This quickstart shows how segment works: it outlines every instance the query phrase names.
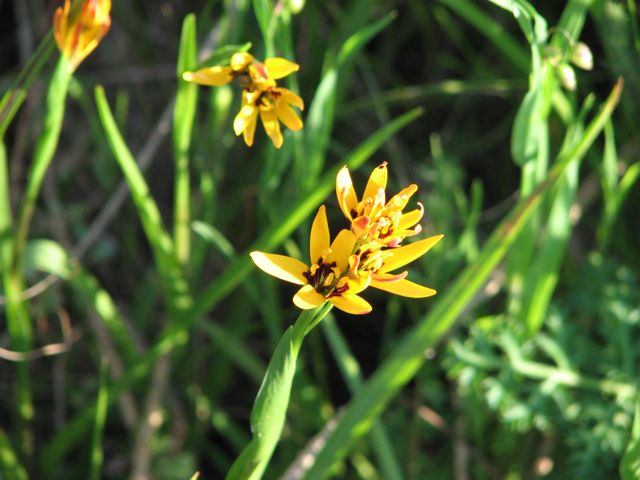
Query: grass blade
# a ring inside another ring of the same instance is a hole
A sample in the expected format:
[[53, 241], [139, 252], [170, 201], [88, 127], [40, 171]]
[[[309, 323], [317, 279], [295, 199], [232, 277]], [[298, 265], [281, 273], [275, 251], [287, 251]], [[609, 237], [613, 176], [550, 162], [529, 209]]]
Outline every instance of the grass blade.
[[99, 480], [101, 477], [101, 470], [104, 456], [102, 446], [102, 438], [107, 414], [109, 393], [108, 386], [108, 365], [107, 360], [103, 359], [100, 366], [99, 387], [98, 395], [96, 405], [96, 412], [91, 452], [91, 464], [89, 480]]
[[192, 14], [186, 16], [183, 23], [177, 70], [178, 89], [174, 106], [173, 129], [173, 142], [175, 166], [174, 210], [174, 239], [177, 258], [181, 265], [186, 265], [190, 256], [190, 210], [190, 190], [189, 153], [198, 97], [198, 85], [182, 79], [182, 74], [186, 71], [195, 69], [197, 64], [196, 16]]
[[28, 480], [28, 476], [26, 471], [20, 463], [18, 458], [15, 453], [9, 439], [4, 430], [0, 427], [0, 471], [6, 476], [6, 480]]

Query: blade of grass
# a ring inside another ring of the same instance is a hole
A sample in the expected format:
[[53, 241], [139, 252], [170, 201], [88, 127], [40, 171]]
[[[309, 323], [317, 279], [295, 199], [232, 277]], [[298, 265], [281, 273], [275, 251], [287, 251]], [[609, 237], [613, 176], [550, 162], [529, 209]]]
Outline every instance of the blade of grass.
[[153, 252], [156, 265], [161, 278], [163, 287], [167, 295], [169, 309], [177, 311], [183, 311], [190, 307], [191, 299], [187, 283], [183, 276], [181, 267], [176, 256], [173, 242], [165, 229], [157, 206], [150, 193], [146, 182], [136, 162], [121, 135], [115, 122], [102, 87], [97, 87], [95, 91], [96, 102], [100, 119], [108, 142], [114, 156], [121, 168], [131, 191], [145, 233]]
[[[30, 350], [32, 341], [32, 332], [31, 323], [25, 302], [22, 301], [23, 283], [22, 275], [12, 268], [14, 247], [13, 224], [10, 203], [8, 166], [5, 145], [0, 140], [0, 265], [2, 272], [2, 279], [6, 301], [6, 309], [7, 327], [11, 340], [12, 348], [17, 351], [25, 351]], [[28, 364], [21, 362], [16, 365], [16, 383], [15, 398], [17, 413], [15, 417], [19, 440], [19, 447], [22, 455], [28, 456], [32, 445], [32, 441], [29, 431], [29, 426], [33, 416], [30, 380]]]
[[628, 445], [620, 463], [620, 475], [622, 480], [637, 480], [640, 476], [640, 396], [636, 401], [635, 415]]
[[518, 42], [498, 23], [493, 20], [490, 15], [486, 13], [469, 0], [440, 0], [441, 3], [454, 11], [487, 37], [520, 72], [529, 72], [529, 61], [526, 52]]
[[183, 22], [177, 70], [177, 77], [178, 87], [174, 106], [173, 127], [173, 142], [175, 166], [174, 207], [174, 240], [177, 258], [182, 266], [186, 265], [190, 256], [190, 190], [189, 153], [198, 97], [198, 85], [182, 79], [182, 73], [196, 68], [197, 59], [196, 17], [192, 14], [186, 16]]
[[21, 464], [11, 444], [9, 439], [4, 430], [0, 427], [0, 471], [6, 476], [6, 480], [28, 480], [28, 476], [26, 470]]
[[104, 358], [101, 362], [99, 380], [99, 388], [96, 406], [96, 412], [91, 450], [91, 462], [89, 480], [99, 480], [101, 477], [101, 471], [104, 457], [103, 448], [103, 433], [107, 415], [109, 391], [108, 386], [108, 364]]
[[349, 37], [342, 46], [333, 65], [325, 72], [317, 88], [306, 119], [305, 132], [305, 161], [298, 166], [301, 170], [296, 175], [298, 179], [303, 179], [302, 191], [306, 193], [315, 188], [315, 179], [319, 176], [324, 166], [324, 159], [329, 143], [331, 131], [334, 121], [334, 107], [337, 97], [338, 88], [341, 77], [341, 71], [367, 43], [390, 24], [397, 15], [394, 11], [377, 21], [364, 27]]
[[346, 102], [340, 109], [338, 113], [339, 118], [348, 117], [366, 110], [374, 108], [376, 101], [389, 106], [410, 104], [425, 101], [431, 97], [453, 95], [451, 96], [470, 95], [503, 96], [515, 91], [523, 90], [527, 87], [524, 81], [503, 79], [483, 79], [459, 80], [451, 79], [420, 85], [399, 87], [380, 92], [373, 99], [369, 96]]
[[27, 92], [56, 47], [50, 30], [42, 40], [35, 51], [14, 82], [4, 94], [0, 102], [0, 138], [3, 138], [7, 129], [26, 97]]
[[[545, 234], [535, 254], [535, 260], [526, 270], [524, 283], [528, 286], [522, 293], [522, 317], [529, 333], [532, 334], [538, 331], [542, 326], [549, 303], [558, 281], [561, 264], [572, 230], [571, 211], [577, 192], [579, 180], [579, 172], [582, 158], [577, 158], [573, 163], [569, 164], [565, 172], [560, 180], [550, 207], [544, 230]], [[590, 110], [593, 103], [593, 96], [589, 96], [585, 101], [582, 111], [569, 127], [561, 151], [560, 156], [578, 140], [582, 134], [584, 118]], [[605, 142], [606, 140], [606, 125], [605, 127]]]
[[491, 273], [504, 257], [528, 219], [540, 204], [542, 200], [561, 177], [568, 165], [585, 154], [599, 134], [618, 103], [622, 87], [619, 81], [596, 118], [592, 120], [580, 142], [563, 157], [559, 159], [546, 180], [536, 188], [532, 194], [521, 202], [496, 229], [484, 245], [476, 262], [465, 269], [435, 304], [428, 315], [408, 333], [350, 402], [335, 429], [330, 434], [306, 476], [306, 480], [322, 479], [337, 461], [344, 457], [356, 439], [369, 431], [374, 420], [383, 410], [387, 404], [418, 371], [425, 360], [424, 351], [435, 345], [449, 330], [475, 294], [483, 285]]

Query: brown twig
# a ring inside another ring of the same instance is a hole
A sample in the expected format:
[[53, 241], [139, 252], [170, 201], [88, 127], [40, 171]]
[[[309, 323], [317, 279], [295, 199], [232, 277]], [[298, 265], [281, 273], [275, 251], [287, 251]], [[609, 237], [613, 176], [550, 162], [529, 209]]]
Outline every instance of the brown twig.
[[63, 343], [55, 343], [46, 345], [36, 349], [24, 352], [13, 351], [0, 346], [0, 358], [8, 361], [17, 362], [26, 362], [31, 361], [48, 356], [58, 355], [69, 351], [74, 342], [78, 340], [78, 336], [71, 327], [71, 323], [68, 314], [63, 310], [59, 310], [57, 313], [60, 323], [63, 339]]

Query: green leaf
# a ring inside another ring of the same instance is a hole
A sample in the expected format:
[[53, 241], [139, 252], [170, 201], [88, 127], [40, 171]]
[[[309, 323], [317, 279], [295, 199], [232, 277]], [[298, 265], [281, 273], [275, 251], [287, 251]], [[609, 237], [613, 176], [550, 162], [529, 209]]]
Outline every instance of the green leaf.
[[173, 126], [173, 142], [175, 166], [174, 195], [174, 238], [176, 255], [181, 265], [187, 265], [190, 255], [190, 238], [191, 197], [190, 190], [189, 151], [191, 143], [192, 132], [195, 119], [198, 96], [198, 85], [184, 80], [181, 75], [186, 71], [191, 70], [196, 66], [197, 58], [196, 17], [192, 14], [186, 16], [183, 23], [177, 68], [178, 88], [174, 107]]
[[309, 329], [321, 321], [330, 310], [332, 306], [328, 301], [321, 306], [313, 310], [303, 311], [293, 325], [287, 329], [276, 347], [257, 395], [251, 414], [251, 420], [252, 440], [235, 462], [227, 475], [225, 480], [257, 480], [261, 478], [265, 470], [282, 433], [295, 373], [297, 358], [305, 336]]
[[3, 95], [0, 101], [0, 139], [3, 138], [6, 131], [26, 97], [27, 92], [45, 64], [55, 50], [55, 44], [52, 35], [50, 31], [42, 40], [34, 53], [30, 58], [16, 79]]
[[0, 469], [2, 475], [6, 475], [6, 480], [28, 480], [28, 476], [26, 470], [21, 464], [16, 454], [15, 453], [10, 441], [4, 430], [0, 427]]
[[386, 16], [359, 30], [347, 39], [337, 55], [337, 61], [324, 74], [321, 81], [316, 90], [305, 124], [305, 171], [301, 174], [304, 180], [303, 191], [308, 191], [315, 187], [315, 179], [320, 173], [324, 165], [325, 154], [329, 144], [331, 132], [334, 122], [334, 110], [340, 77], [340, 70], [374, 37], [388, 26], [398, 14], [390, 11]]
[[236, 53], [249, 51], [253, 45], [250, 41], [242, 44], [230, 44], [217, 48], [202, 61], [198, 63], [193, 69], [196, 70], [214, 66], [222, 66], [229, 65], [231, 56]]
[[153, 252], [156, 266], [160, 275], [170, 308], [183, 310], [189, 307], [191, 303], [188, 285], [183, 276], [182, 270], [175, 253], [173, 241], [165, 229], [157, 205], [151, 195], [146, 182], [134, 158], [119, 131], [112, 114], [102, 87], [97, 87], [95, 91], [96, 102], [99, 115], [109, 146], [123, 173], [130, 189], [145, 233]]
[[640, 397], [636, 402], [635, 416], [629, 442], [620, 464], [620, 474], [622, 480], [640, 480]]
[[96, 413], [94, 426], [94, 430], [92, 438], [91, 459], [91, 467], [89, 480], [100, 480], [104, 456], [103, 449], [103, 433], [107, 415], [109, 391], [108, 386], [108, 372], [109, 370], [107, 361], [103, 358], [100, 368], [98, 396], [96, 402]]
[[217, 229], [212, 225], [198, 221], [193, 221], [191, 225], [192, 229], [206, 241], [211, 244], [214, 248], [228, 260], [233, 258], [236, 252], [233, 246], [225, 236]]
[[541, 95], [540, 90], [537, 89], [528, 91], [516, 115], [512, 132], [511, 149], [511, 153], [515, 164], [521, 167], [536, 160], [539, 150], [539, 138], [546, 126], [546, 122], [541, 113]]

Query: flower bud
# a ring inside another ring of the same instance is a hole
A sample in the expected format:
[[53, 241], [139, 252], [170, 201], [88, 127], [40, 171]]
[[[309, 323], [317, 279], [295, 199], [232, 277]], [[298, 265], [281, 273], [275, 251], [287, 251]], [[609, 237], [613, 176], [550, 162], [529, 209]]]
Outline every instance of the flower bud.
[[578, 67], [585, 70], [591, 70], [593, 67], [593, 55], [589, 47], [583, 42], [578, 42], [572, 50], [571, 58], [571, 62]]
[[111, 23], [110, 15], [111, 0], [84, 0], [81, 5], [71, 9], [71, 0], [65, 0], [64, 6], [56, 9], [54, 17], [54, 34], [56, 42], [62, 54], [68, 61], [73, 70], [94, 50], [109, 30]]
[[556, 69], [557, 76], [563, 87], [570, 91], [575, 91], [577, 84], [575, 72], [571, 66], [567, 64], [560, 64]]

